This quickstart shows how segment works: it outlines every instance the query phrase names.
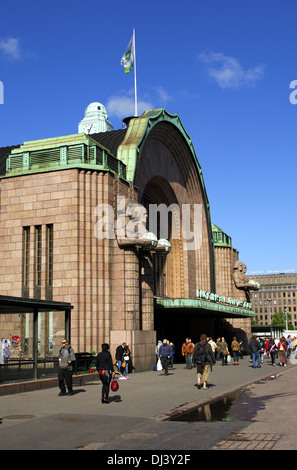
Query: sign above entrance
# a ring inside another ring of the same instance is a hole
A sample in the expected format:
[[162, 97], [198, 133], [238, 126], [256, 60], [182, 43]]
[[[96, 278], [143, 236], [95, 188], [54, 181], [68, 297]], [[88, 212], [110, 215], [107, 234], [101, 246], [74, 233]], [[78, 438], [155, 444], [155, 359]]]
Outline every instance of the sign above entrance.
[[221, 303], [227, 303], [233, 306], [241, 307], [250, 309], [252, 308], [251, 303], [243, 301], [229, 297], [226, 300], [226, 297], [224, 296], [209, 292], [198, 289], [196, 289], [196, 297], [201, 299], [208, 300]]

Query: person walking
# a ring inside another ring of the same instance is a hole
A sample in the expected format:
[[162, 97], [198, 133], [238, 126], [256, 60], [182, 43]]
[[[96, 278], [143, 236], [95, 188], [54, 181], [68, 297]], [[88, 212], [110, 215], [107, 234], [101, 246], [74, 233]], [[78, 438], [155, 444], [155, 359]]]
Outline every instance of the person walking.
[[191, 350], [189, 356], [190, 354], [190, 368], [194, 367], [193, 366], [193, 358], [194, 344], [193, 344], [191, 339], [189, 337], [189, 341], [188, 345], [190, 349]]
[[207, 341], [207, 337], [205, 333], [200, 336], [200, 342], [196, 343], [193, 354], [193, 362], [197, 369], [197, 385], [199, 390], [201, 387], [201, 380], [203, 375], [203, 385], [202, 390], [208, 390], [207, 384], [208, 382], [211, 366], [216, 363], [215, 359], [215, 355], [210, 344]]
[[185, 358], [186, 364], [186, 369], [191, 369], [192, 367], [192, 356], [194, 348], [194, 346], [190, 339], [188, 338], [185, 339], [187, 340], [183, 343], [182, 348], [182, 354]]
[[286, 341], [287, 346], [287, 350], [286, 357], [288, 358], [290, 357], [293, 346], [292, 348], [292, 342], [291, 335], [288, 335]]
[[123, 357], [124, 353], [124, 349], [126, 345], [126, 342], [124, 342], [116, 348], [115, 358], [119, 374], [124, 375], [123, 372], [124, 369], [123, 369], [122, 365], [124, 360]]
[[286, 337], [281, 337], [278, 346], [278, 350], [279, 356], [280, 366], [286, 366], [287, 364], [287, 359], [286, 355], [287, 349], [287, 344], [285, 338]]
[[164, 375], [168, 376], [168, 370], [171, 353], [171, 347], [167, 341], [168, 340], [164, 339], [162, 344], [159, 349], [159, 357], [161, 361], [162, 367], [164, 370]]
[[131, 351], [128, 344], [126, 344], [124, 348], [123, 354], [123, 358], [125, 365], [125, 371], [126, 377], [128, 373], [132, 371], [132, 366]]
[[[261, 346], [259, 342], [256, 337], [257, 336], [252, 336], [252, 337], [249, 344], [251, 353], [252, 355], [253, 368], [259, 367], [258, 368], [262, 367], [261, 366], [260, 359], [260, 354]], [[259, 365], [256, 365], [256, 361], [257, 363]]]
[[219, 344], [221, 354], [222, 362], [222, 366], [227, 365], [227, 359], [229, 354], [229, 350], [228, 347], [227, 342], [226, 342], [224, 337], [223, 336]]
[[159, 350], [162, 344], [162, 341], [160, 340], [158, 340], [158, 343], [155, 348], [156, 360], [158, 360]]
[[213, 339], [212, 337], [208, 337], [207, 340], [207, 341], [210, 345], [212, 349], [212, 351], [215, 357], [216, 357], [216, 353], [218, 349], [218, 347], [216, 343]]
[[221, 338], [219, 338], [221, 337], [217, 338], [216, 343], [217, 346], [216, 359], [218, 362], [221, 358], [221, 351], [220, 346]]
[[239, 348], [240, 350], [239, 341], [238, 343], [237, 339], [235, 335], [231, 344], [231, 349], [233, 354], [234, 364], [235, 365], [239, 365]]
[[172, 371], [173, 369], [173, 365], [175, 352], [175, 348], [173, 342], [170, 342], [169, 344], [171, 348], [170, 361], [170, 365]]
[[101, 345], [102, 350], [96, 357], [95, 363], [96, 365], [96, 369], [99, 375], [102, 385], [101, 401], [104, 405], [109, 403], [109, 399], [110, 383], [115, 374], [114, 375], [112, 357], [109, 351], [109, 344], [105, 343]]
[[263, 363], [264, 361], [265, 345], [265, 340], [263, 338], [259, 338], [259, 341], [258, 339], [261, 348], [260, 349], [259, 353], [260, 355], [260, 362]]
[[69, 396], [73, 395], [73, 385], [72, 381], [73, 367], [73, 363], [76, 359], [74, 351], [72, 347], [68, 343], [67, 339], [62, 339], [62, 345], [59, 351], [58, 355], [59, 359], [58, 382], [59, 388], [60, 388], [60, 392], [58, 396], [66, 396], [66, 388], [67, 386]]
[[268, 347], [268, 354], [270, 355], [271, 361], [272, 366], [275, 366], [275, 360], [277, 348], [275, 343], [274, 339], [270, 339], [270, 341]]

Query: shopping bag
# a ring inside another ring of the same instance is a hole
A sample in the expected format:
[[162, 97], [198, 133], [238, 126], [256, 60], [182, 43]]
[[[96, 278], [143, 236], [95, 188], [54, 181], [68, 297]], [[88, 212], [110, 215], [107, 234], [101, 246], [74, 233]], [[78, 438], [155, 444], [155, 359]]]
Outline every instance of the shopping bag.
[[161, 371], [162, 370], [162, 366], [160, 358], [159, 357], [157, 364], [157, 371]]
[[231, 356], [229, 353], [227, 357], [227, 362], [230, 363], [231, 361]]
[[117, 380], [113, 378], [111, 384], [111, 390], [114, 392], [118, 390], [119, 389], [119, 385]]

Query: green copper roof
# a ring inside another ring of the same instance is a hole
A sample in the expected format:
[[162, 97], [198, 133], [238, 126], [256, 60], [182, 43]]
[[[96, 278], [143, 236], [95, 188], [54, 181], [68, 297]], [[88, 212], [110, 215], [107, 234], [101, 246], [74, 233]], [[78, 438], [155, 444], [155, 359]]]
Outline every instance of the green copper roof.
[[212, 225], [212, 231], [214, 246], [223, 247], [232, 247], [232, 241], [231, 237], [224, 233], [220, 228], [213, 224]]
[[182, 298], [180, 299], [172, 298], [156, 298], [155, 301], [156, 305], [162, 307], [166, 309], [196, 309], [203, 310], [207, 312], [211, 315], [212, 312], [216, 312], [225, 318], [234, 317], [253, 317], [255, 314], [255, 312], [251, 310], [245, 308], [237, 307], [216, 302], [206, 301], [208, 300]]
[[119, 160], [107, 149], [88, 135], [83, 133], [53, 138], [25, 142], [19, 147], [12, 150], [6, 161], [6, 177], [15, 176], [25, 174], [53, 171], [69, 168], [82, 168], [111, 171], [118, 174], [121, 178], [126, 179], [126, 167], [124, 163]]
[[147, 137], [154, 126], [161, 122], [167, 122], [176, 127], [183, 137], [188, 146], [189, 147], [195, 162], [204, 191], [205, 191], [205, 185], [201, 168], [191, 139], [185, 130], [179, 117], [177, 114], [171, 114], [162, 108], [153, 110], [145, 111], [142, 116], [130, 119], [128, 128], [124, 138], [117, 151], [117, 156], [127, 167], [127, 179], [134, 182], [137, 165], [141, 151]]

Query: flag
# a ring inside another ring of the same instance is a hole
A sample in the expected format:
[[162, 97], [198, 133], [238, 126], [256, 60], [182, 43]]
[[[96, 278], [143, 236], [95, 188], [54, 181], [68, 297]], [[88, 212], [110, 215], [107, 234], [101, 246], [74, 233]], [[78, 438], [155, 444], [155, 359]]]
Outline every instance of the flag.
[[129, 43], [121, 60], [121, 65], [123, 65], [125, 73], [129, 73], [134, 64], [135, 56], [135, 50], [134, 37], [133, 35]]

